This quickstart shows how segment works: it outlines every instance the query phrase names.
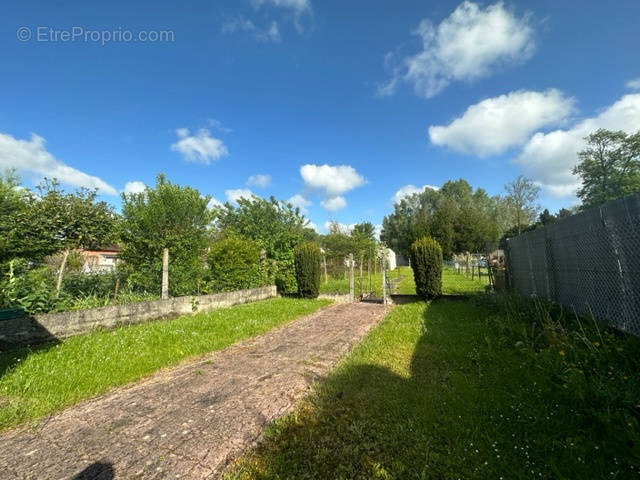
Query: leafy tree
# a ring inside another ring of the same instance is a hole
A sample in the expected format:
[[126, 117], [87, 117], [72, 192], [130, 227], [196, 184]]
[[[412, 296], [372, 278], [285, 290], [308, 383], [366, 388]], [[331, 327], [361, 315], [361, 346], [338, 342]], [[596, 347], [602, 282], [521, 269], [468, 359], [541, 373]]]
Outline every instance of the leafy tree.
[[465, 251], [481, 251], [495, 247], [500, 235], [504, 230], [502, 226], [504, 216], [500, 210], [504, 205], [499, 197], [489, 197], [483, 189], [474, 190], [464, 179], [446, 182], [439, 191], [428, 189], [423, 192], [405, 198], [394, 206], [394, 212], [383, 219], [382, 241], [409, 258], [412, 242], [427, 235], [433, 237], [441, 244], [444, 256], [449, 259], [453, 253]]
[[[25, 221], [27, 215], [29, 204], [28, 192], [20, 188], [20, 180], [13, 170], [9, 170], [0, 175], [0, 263], [4, 263], [15, 257], [32, 257], [36, 255], [25, 243], [27, 239], [28, 226]], [[49, 248], [46, 253], [37, 256], [44, 257], [48, 252]]]
[[362, 222], [364, 223], [359, 223], [355, 225], [352, 231], [352, 236], [355, 238], [359, 238], [371, 241], [375, 241], [375, 229], [374, 225], [370, 222]]
[[351, 253], [356, 253], [356, 247], [354, 237], [346, 231], [343, 231], [338, 223], [334, 222], [329, 225], [327, 234], [322, 237], [321, 241], [321, 245], [325, 252], [328, 268], [334, 275], [344, 267], [344, 259]]
[[549, 210], [545, 208], [543, 212], [539, 215], [538, 223], [542, 224], [544, 226], [548, 225], [555, 222], [557, 220], [556, 216], [555, 216], [549, 212]]
[[199, 191], [190, 187], [182, 187], [167, 180], [161, 173], [157, 176], [155, 188], [147, 187], [142, 193], [122, 194], [122, 220], [120, 235], [122, 249], [119, 256], [125, 262], [123, 267], [129, 274], [129, 280], [135, 288], [158, 293], [161, 287], [162, 263], [162, 253], [164, 248], [169, 248], [169, 290], [172, 295], [182, 295], [198, 293], [204, 274], [204, 259], [208, 243], [212, 214], [207, 205], [211, 196], [202, 196]]
[[286, 202], [278, 201], [272, 197], [268, 200], [254, 196], [250, 198], [239, 198], [236, 207], [228, 203], [216, 209], [215, 213], [216, 221], [216, 228], [220, 231], [230, 231], [255, 241], [265, 253], [267, 259], [274, 262], [276, 284], [282, 293], [295, 293], [297, 289], [295, 274], [293, 249], [309, 234], [305, 230], [306, 221], [297, 208]]
[[573, 173], [581, 178], [582, 184], [576, 195], [582, 200], [582, 208], [587, 208], [599, 205], [611, 200], [640, 191], [640, 131], [630, 136], [622, 131], [611, 131], [603, 129], [599, 129], [585, 138], [588, 148], [578, 153], [580, 161], [573, 169]]
[[571, 209], [561, 208], [555, 215], [558, 220], [566, 218], [576, 213], [573, 208]]
[[518, 177], [504, 187], [507, 193], [506, 200], [513, 216], [513, 223], [517, 228], [518, 233], [521, 233], [522, 227], [534, 222], [537, 215], [538, 207], [536, 204], [540, 190], [531, 180], [520, 174]]
[[211, 292], [220, 292], [246, 289], [266, 285], [270, 280], [264, 267], [259, 246], [255, 241], [242, 237], [232, 232], [219, 238], [210, 245], [207, 260], [209, 269], [207, 273], [207, 289]]
[[365, 262], [365, 258], [374, 258], [375, 253], [375, 249], [377, 242], [375, 236], [375, 226], [370, 222], [363, 222], [355, 225], [351, 233], [351, 235], [353, 246], [353, 252], [356, 256], [359, 266], [360, 274], [361, 278], [363, 274], [363, 267]]

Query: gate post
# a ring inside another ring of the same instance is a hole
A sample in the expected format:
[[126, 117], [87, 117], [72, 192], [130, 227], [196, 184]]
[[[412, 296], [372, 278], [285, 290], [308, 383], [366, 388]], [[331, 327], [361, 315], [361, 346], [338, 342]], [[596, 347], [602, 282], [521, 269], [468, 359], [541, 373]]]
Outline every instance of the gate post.
[[349, 263], [349, 288], [350, 302], [354, 302], [355, 298], [354, 293], [354, 257], [352, 253], [351, 254], [350, 252], [348, 261]]
[[387, 304], [386, 278], [386, 256], [384, 252], [383, 253], [381, 259], [382, 287], [382, 300], [383, 306]]

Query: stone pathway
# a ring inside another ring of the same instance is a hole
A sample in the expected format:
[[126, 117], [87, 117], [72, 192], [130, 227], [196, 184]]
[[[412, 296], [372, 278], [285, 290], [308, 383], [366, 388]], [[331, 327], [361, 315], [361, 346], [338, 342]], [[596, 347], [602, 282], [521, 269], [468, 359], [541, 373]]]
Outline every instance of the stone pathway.
[[302, 318], [263, 335], [244, 341], [175, 368], [163, 370], [143, 381], [70, 408], [42, 422], [36, 427], [23, 427], [0, 434], [0, 480], [33, 479], [44, 480], [65, 479], [152, 479], [167, 478], [202, 479], [216, 477], [230, 461], [258, 440], [265, 425], [290, 410], [298, 399], [305, 395], [313, 381], [325, 374], [382, 316], [390, 308], [375, 304], [359, 303], [336, 305]]

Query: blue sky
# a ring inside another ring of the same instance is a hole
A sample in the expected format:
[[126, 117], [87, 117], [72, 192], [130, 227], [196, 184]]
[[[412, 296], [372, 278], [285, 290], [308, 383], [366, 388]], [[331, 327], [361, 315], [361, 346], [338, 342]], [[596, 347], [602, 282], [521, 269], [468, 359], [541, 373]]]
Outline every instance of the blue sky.
[[[173, 181], [195, 187], [223, 202], [246, 193], [290, 199], [308, 210], [308, 217], [321, 230], [328, 219], [347, 224], [366, 220], [378, 224], [401, 194], [461, 177], [493, 194], [502, 193], [504, 184], [521, 172], [542, 185], [541, 205], [553, 210], [574, 204], [575, 179], [569, 174], [584, 135], [599, 127], [637, 131], [640, 127], [640, 50], [636, 48], [640, 6], [635, 0], [615, 2], [615, 7], [600, 1], [563, 2], [551, 1], [514, 2], [253, 0], [172, 2], [36, 2], [28, 1], [5, 3], [0, 21], [0, 168], [17, 167], [28, 185], [45, 176], [56, 176], [68, 186], [99, 187], [102, 197], [118, 207], [120, 191], [153, 183], [157, 173], [164, 172]], [[166, 35], [155, 41], [139, 41], [139, 33]]]

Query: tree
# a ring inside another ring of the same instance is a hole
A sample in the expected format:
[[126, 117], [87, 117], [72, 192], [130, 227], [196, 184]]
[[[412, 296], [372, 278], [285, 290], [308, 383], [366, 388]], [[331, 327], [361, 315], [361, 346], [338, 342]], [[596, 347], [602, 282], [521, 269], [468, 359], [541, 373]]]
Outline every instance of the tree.
[[550, 213], [549, 210], [545, 208], [543, 212], [539, 215], [539, 220], [538, 218], [539, 223], [543, 225], [544, 226], [548, 225], [557, 221], [557, 217]]
[[[16, 257], [33, 257], [38, 249], [33, 245], [27, 245], [29, 228], [26, 221], [29, 204], [28, 192], [20, 187], [20, 180], [13, 170], [9, 170], [0, 175], [0, 265]], [[49, 247], [46, 243], [41, 246]], [[44, 257], [47, 253], [38, 256]]]
[[504, 187], [507, 193], [506, 200], [512, 213], [515, 226], [519, 235], [522, 231], [522, 227], [534, 222], [537, 214], [538, 208], [536, 204], [539, 194], [540, 188], [527, 178], [520, 174], [518, 177]]
[[504, 202], [498, 197], [489, 197], [483, 189], [474, 190], [464, 179], [445, 182], [440, 190], [427, 189], [420, 193], [405, 198], [394, 205], [394, 212], [384, 218], [381, 240], [395, 250], [409, 258], [412, 242], [425, 236], [431, 236], [440, 244], [445, 257], [450, 258], [455, 252], [472, 251], [484, 251], [494, 248], [500, 235], [506, 228], [504, 218]]
[[375, 253], [376, 240], [375, 235], [375, 226], [370, 222], [363, 222], [355, 225], [351, 233], [354, 250], [353, 252], [358, 260], [360, 275], [362, 277], [365, 258], [372, 258]]
[[305, 242], [297, 246], [294, 250], [296, 278], [298, 291], [298, 295], [303, 298], [317, 298], [320, 290], [321, 268], [321, 262], [322, 256], [320, 248], [316, 243], [310, 242]]
[[586, 137], [587, 148], [578, 153], [579, 163], [573, 168], [573, 173], [581, 178], [582, 184], [576, 195], [582, 200], [582, 209], [596, 206], [611, 200], [640, 191], [640, 131], [630, 136], [622, 131], [611, 131], [603, 129], [599, 129]]
[[211, 196], [202, 196], [198, 190], [173, 184], [162, 174], [157, 176], [155, 188], [147, 187], [142, 193], [122, 194], [122, 222], [120, 231], [121, 247], [120, 258], [125, 261], [123, 268], [129, 271], [129, 278], [136, 288], [152, 292], [160, 292], [162, 267], [162, 250], [168, 247], [170, 256], [169, 267], [169, 287], [171, 295], [182, 295], [198, 293], [204, 274], [204, 259], [209, 239], [210, 227], [213, 215], [207, 206]]
[[217, 231], [231, 231], [255, 241], [265, 253], [267, 259], [273, 262], [275, 267], [275, 282], [281, 292], [288, 293], [295, 293], [297, 289], [295, 274], [293, 249], [310, 233], [305, 228], [307, 221], [297, 208], [286, 202], [278, 201], [273, 197], [265, 199], [254, 196], [250, 198], [239, 198], [236, 207], [228, 203], [215, 209], [215, 222]]
[[209, 269], [207, 273], [208, 291], [213, 292], [231, 291], [252, 288], [267, 284], [269, 279], [263, 267], [260, 248], [257, 243], [252, 240], [244, 238], [231, 232], [220, 237], [210, 245], [207, 260]]
[[411, 264], [413, 271], [417, 295], [426, 300], [434, 299], [440, 296], [442, 292], [442, 266], [443, 260], [442, 251], [437, 241], [429, 237], [424, 237], [417, 240], [412, 244], [411, 251]]

